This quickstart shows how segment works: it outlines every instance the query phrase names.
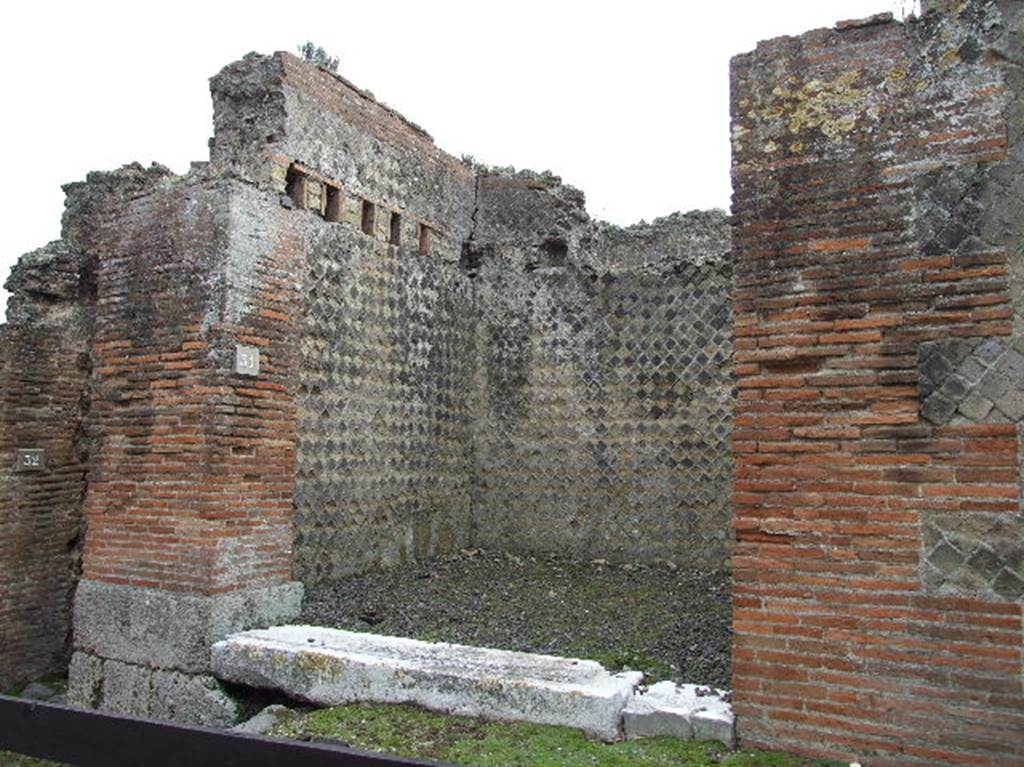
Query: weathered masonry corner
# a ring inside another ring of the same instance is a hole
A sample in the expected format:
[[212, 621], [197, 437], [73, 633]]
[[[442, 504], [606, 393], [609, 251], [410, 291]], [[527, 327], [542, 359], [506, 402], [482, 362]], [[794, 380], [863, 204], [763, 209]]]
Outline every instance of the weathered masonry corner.
[[949, 3], [908, 25], [881, 18], [764, 43], [732, 63], [736, 358], [739, 390], [736, 417], [735, 702], [740, 739], [875, 764], [1019, 764], [1024, 758], [1022, 599], [1024, 588], [1024, 526], [1020, 503], [1020, 397], [1024, 389], [1021, 331], [1024, 174], [1023, 8], [1016, 2]]

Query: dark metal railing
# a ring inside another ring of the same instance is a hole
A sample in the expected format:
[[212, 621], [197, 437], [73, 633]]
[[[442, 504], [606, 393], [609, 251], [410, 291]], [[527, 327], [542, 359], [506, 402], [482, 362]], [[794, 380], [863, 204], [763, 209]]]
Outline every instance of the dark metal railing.
[[73, 708], [0, 696], [0, 751], [7, 751], [82, 767], [284, 767], [447, 767], [439, 763], [359, 752], [335, 744], [284, 740]]

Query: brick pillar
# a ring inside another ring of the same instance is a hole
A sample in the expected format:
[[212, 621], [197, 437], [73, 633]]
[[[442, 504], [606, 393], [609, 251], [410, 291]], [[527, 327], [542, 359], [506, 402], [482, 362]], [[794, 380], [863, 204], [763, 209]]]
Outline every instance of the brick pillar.
[[189, 722], [226, 725], [235, 717], [234, 704], [207, 673], [210, 644], [232, 631], [289, 621], [298, 611], [302, 588], [291, 580], [291, 519], [294, 485], [296, 430], [295, 390], [297, 277], [303, 256], [276, 196], [233, 181], [195, 178], [178, 183], [168, 175], [135, 167], [112, 174], [93, 174], [86, 184], [69, 186], [69, 209], [83, 219], [73, 224], [99, 263], [90, 427], [94, 445], [84, 509], [86, 521], [83, 574], [75, 599], [74, 643], [69, 696], [74, 704]]
[[973, 2], [911, 24], [854, 25], [766, 42], [733, 62], [736, 359], [739, 393], [736, 427], [734, 687], [739, 736], [745, 742], [877, 765], [1019, 765], [1024, 763], [1024, 518], [1020, 515], [1019, 424], [1024, 415], [1024, 338], [1014, 334], [1014, 303], [1019, 307], [1024, 239], [1019, 191], [1024, 168], [1019, 68], [1003, 64], [1022, 55], [1009, 41], [1023, 30], [1019, 3]]
[[88, 271], [81, 255], [59, 241], [22, 257], [9, 278], [8, 324], [0, 327], [0, 648], [0, 690], [46, 674], [59, 673], [66, 667], [72, 595], [78, 571], [81, 498], [85, 487], [85, 446], [80, 436], [89, 371], [88, 354], [91, 319]]

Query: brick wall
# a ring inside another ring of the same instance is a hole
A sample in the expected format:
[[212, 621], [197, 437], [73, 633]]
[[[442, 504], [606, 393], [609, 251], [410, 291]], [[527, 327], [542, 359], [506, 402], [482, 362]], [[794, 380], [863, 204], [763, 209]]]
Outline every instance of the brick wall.
[[[20, 682], [63, 670], [67, 661], [71, 600], [79, 563], [80, 500], [84, 490], [85, 454], [80, 432], [85, 406], [85, 390], [88, 373], [88, 278], [82, 256], [57, 243], [22, 257], [6, 286], [11, 291], [7, 325], [0, 326], [0, 510], [0, 646], [0, 691]], [[19, 471], [16, 461], [17, 449], [44, 450], [46, 467], [38, 471]]]
[[1010, 3], [976, 2], [905, 26], [893, 23], [854, 24], [764, 43], [733, 62], [736, 363], [739, 389], [736, 426], [734, 687], [741, 740], [879, 765], [1019, 765], [1024, 757], [1024, 685], [1019, 565], [1024, 547], [1020, 538], [1018, 432], [1009, 391], [1021, 381], [991, 374], [1012, 347], [1011, 274], [1018, 270], [1023, 242], [993, 196], [1020, 173], [1019, 77], [1003, 61], [1019, 57], [1019, 8]]

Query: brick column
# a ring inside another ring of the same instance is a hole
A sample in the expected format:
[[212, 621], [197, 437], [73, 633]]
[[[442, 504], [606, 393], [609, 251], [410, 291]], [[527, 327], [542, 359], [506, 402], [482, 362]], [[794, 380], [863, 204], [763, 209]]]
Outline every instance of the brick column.
[[[293, 315], [303, 249], [291, 232], [276, 196], [237, 182], [196, 177], [183, 181], [135, 167], [112, 174], [93, 174], [86, 184], [69, 187], [70, 207], [85, 217], [80, 228], [99, 264], [90, 428], [94, 445], [84, 509], [86, 520], [83, 574], [76, 596], [69, 699], [75, 704], [182, 721], [225, 725], [235, 717], [234, 704], [207, 673], [210, 644], [230, 632], [290, 620], [298, 611], [302, 587], [291, 581], [291, 520], [295, 465], [296, 322]], [[114, 193], [126, 184], [135, 190], [131, 195]]]
[[56, 242], [22, 257], [9, 278], [8, 324], [0, 327], [0, 648], [0, 689], [62, 670], [66, 667], [71, 604], [79, 558], [80, 504], [85, 485], [87, 448], [81, 439], [81, 423], [86, 406], [85, 391], [89, 376], [88, 354], [91, 314], [88, 271], [82, 257], [61, 242]]
[[1006, 44], [1022, 31], [1019, 3], [973, 2], [909, 25], [873, 21], [764, 43], [733, 62], [736, 359], [739, 395], [736, 425], [735, 704], [741, 741], [877, 765], [1019, 765], [1024, 763], [1024, 658], [1021, 597], [1024, 592], [1024, 525], [1019, 508], [1018, 423], [1024, 415], [1024, 341], [1014, 335], [1012, 297], [1020, 294], [1024, 237], [1018, 191], [1023, 169], [1020, 70], [1002, 62], [1020, 58], [1020, 46]]

